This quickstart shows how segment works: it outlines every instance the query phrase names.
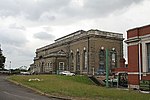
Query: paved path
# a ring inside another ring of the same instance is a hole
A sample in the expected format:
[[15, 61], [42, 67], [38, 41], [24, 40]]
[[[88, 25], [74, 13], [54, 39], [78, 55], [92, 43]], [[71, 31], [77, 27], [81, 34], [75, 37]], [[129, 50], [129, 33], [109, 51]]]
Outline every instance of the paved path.
[[59, 100], [54, 98], [49, 98], [45, 96], [40, 95], [36, 93], [29, 89], [24, 88], [20, 86], [18, 86], [14, 84], [9, 82], [5, 79], [7, 77], [5, 76], [0, 75], [0, 100]]

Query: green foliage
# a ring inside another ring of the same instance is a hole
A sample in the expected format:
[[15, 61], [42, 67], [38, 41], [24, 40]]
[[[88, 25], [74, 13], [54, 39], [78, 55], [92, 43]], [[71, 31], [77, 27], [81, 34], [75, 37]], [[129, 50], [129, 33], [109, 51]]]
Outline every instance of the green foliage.
[[[27, 76], [11, 76], [10, 79], [18, 82], [33, 88], [35, 88], [43, 92], [48, 93], [52, 95], [61, 96], [69, 96], [79, 100], [84, 98], [84, 100], [86, 99], [90, 100], [94, 99], [93, 100], [97, 99], [95, 100], [148, 100], [150, 99], [150, 95], [148, 94], [143, 94], [133, 91], [122, 90], [111, 88], [107, 88], [93, 85], [93, 83], [87, 78], [89, 77], [83, 76], [69, 76], [51, 75], [31, 75]], [[30, 79], [34, 79], [37, 78], [41, 80], [42, 81], [27, 81]]]
[[26, 69], [22, 69], [16, 68], [18, 69], [11, 69], [11, 74], [20, 74], [20, 72], [27, 72], [27, 70]]
[[142, 80], [144, 81], [140, 81], [140, 88], [141, 90], [150, 91], [150, 80], [145, 81], [147, 80]]
[[4, 66], [5, 60], [6, 58], [3, 56], [1, 48], [0, 49], [0, 70], [4, 70]]
[[11, 74], [20, 74], [20, 70], [18, 69], [11, 69]]

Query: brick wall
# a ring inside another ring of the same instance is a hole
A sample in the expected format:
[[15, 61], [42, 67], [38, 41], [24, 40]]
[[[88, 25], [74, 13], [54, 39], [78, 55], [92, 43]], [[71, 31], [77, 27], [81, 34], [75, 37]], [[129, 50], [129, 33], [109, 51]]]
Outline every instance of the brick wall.
[[[146, 26], [140, 27], [128, 30], [127, 33], [127, 37], [128, 41], [127, 39], [128, 47], [128, 72], [129, 72], [128, 76], [128, 80], [130, 85], [139, 85], [139, 80], [140, 82], [139, 77], [139, 42], [141, 42], [140, 49], [141, 53], [140, 51], [141, 56], [140, 54], [141, 62], [141, 67], [142, 67], [141, 70], [141, 72], [143, 67], [148, 67], [146, 66], [142, 66], [142, 64], [147, 62], [146, 61], [142, 62], [143, 61], [142, 58], [143, 56], [141, 55], [145, 53], [145, 52], [142, 47], [142, 46], [145, 42], [146, 41], [148, 40], [146, 39], [144, 39], [143, 36], [150, 35], [150, 25], [148, 25]], [[150, 73], [142, 73], [142, 80], [150, 80]]]
[[139, 76], [134, 74], [128, 74], [128, 84], [137, 85], [139, 85]]
[[138, 72], [138, 45], [134, 45], [132, 46], [128, 46], [128, 71], [131, 72]]
[[128, 30], [127, 33], [127, 39], [132, 38], [138, 36], [138, 29], [130, 29], [132, 30]]

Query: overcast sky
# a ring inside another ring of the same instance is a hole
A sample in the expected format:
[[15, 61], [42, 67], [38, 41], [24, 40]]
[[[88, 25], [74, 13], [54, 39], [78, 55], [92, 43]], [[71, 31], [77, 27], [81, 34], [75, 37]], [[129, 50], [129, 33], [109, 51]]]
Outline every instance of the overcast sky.
[[[54, 42], [54, 40], [65, 35], [69, 34], [78, 30], [83, 30], [96, 29], [106, 31], [119, 32], [123, 34], [126, 39], [126, 31], [129, 29], [146, 25], [150, 23], [150, 0], [0, 0], [0, 43], [3, 49], [3, 53], [7, 58], [6, 64], [6, 68], [10, 68], [10, 60], [12, 68], [17, 68], [21, 66], [28, 66], [32, 63], [35, 56], [35, 52], [37, 48], [41, 47]], [[125, 57], [126, 59], [126, 49], [124, 49]]]

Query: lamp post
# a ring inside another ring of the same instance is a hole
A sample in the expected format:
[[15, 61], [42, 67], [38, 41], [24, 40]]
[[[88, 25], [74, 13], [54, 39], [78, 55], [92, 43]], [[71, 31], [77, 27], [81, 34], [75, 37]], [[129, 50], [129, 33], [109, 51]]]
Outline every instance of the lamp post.
[[109, 87], [108, 82], [109, 71], [108, 64], [108, 49], [106, 49], [106, 87]]

